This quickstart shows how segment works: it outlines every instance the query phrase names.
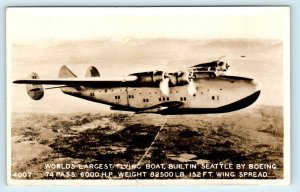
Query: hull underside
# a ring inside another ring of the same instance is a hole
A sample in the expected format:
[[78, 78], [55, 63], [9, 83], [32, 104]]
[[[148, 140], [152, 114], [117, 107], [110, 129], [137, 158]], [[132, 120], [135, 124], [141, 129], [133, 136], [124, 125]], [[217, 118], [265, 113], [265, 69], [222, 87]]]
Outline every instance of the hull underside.
[[[170, 108], [163, 110], [161, 110], [156, 112], [152, 112], [152, 113], [156, 113], [164, 115], [168, 115], [187, 114], [201, 114], [218, 113], [222, 113], [234, 111], [244, 108], [252, 104], [257, 100], [259, 96], [261, 91], [257, 91], [251, 95], [233, 103], [223, 106], [215, 108]], [[142, 113], [146, 109], [140, 109], [128, 107], [112, 106], [111, 109], [114, 110], [133, 111], [133, 112]]]
[[245, 98], [235, 102], [221, 107], [215, 108], [178, 108], [170, 110], [169, 109], [159, 112], [160, 114], [167, 115], [186, 114], [199, 114], [218, 113], [222, 113], [234, 111], [244, 108], [254, 103], [258, 98], [260, 94], [260, 91], [258, 91]]

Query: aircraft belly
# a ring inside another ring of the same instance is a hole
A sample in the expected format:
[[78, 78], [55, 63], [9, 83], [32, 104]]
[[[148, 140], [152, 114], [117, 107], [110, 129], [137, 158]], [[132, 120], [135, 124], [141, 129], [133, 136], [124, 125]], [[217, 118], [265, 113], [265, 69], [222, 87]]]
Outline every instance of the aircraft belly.
[[257, 91], [257, 88], [250, 83], [250, 81], [246, 81], [242, 80], [238, 81], [234, 81], [218, 79], [211, 79], [209, 80], [201, 80], [194, 83], [196, 87], [196, 93], [193, 95], [185, 94], [184, 92], [183, 90], [187, 90], [187, 86], [183, 86], [182, 88], [178, 87], [174, 87], [175, 93], [177, 92], [181, 95], [186, 95], [186, 100], [180, 108], [217, 108], [228, 105], [235, 102], [247, 97], [251, 95]]
[[176, 108], [176, 109], [160, 111], [159, 113], [163, 115], [167, 115], [186, 114], [199, 114], [216, 113], [220, 113], [229, 112], [241, 109], [246, 107], [250, 105], [255, 102], [258, 98], [260, 94], [260, 90], [259, 90], [254, 93], [242, 99], [226, 105], [220, 107], [214, 108]]

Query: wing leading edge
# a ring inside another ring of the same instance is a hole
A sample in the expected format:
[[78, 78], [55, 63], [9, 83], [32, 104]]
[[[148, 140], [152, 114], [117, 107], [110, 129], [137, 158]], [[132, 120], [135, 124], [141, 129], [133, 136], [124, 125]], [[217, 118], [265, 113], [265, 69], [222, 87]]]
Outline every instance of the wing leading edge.
[[61, 85], [58, 88], [61, 86], [70, 86], [68, 87], [82, 86], [99, 88], [106, 87], [118, 87], [127, 86], [136, 80], [138, 78], [135, 76], [118, 77], [112, 78], [107, 78], [99, 77], [100, 75], [98, 71], [93, 67], [88, 69], [88, 72], [93, 72], [97, 71], [98, 75], [92, 75], [94, 74], [86, 75], [89, 77], [83, 78], [77, 78], [77, 76], [69, 69], [64, 65], [60, 68], [59, 73], [59, 75], [58, 73], [59, 78], [51, 79], [40, 79], [36, 73], [32, 73], [30, 74], [28, 79], [24, 79], [13, 81], [13, 83], [20, 84], [24, 84], [43, 85], [41, 84], [48, 85]]
[[86, 78], [82, 79], [78, 78], [68, 78], [48, 79], [25, 79], [13, 81], [13, 83], [20, 84], [36, 84], [55, 85], [74, 86], [78, 86], [99, 87], [109, 87], [122, 86], [126, 86], [137, 79], [137, 77], [133, 76], [126, 76], [128, 77], [120, 78], [121, 77], [113, 78]]

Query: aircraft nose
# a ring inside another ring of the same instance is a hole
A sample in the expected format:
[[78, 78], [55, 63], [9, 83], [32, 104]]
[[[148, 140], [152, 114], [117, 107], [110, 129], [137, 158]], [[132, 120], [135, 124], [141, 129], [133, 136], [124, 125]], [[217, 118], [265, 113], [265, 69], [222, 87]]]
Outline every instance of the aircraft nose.
[[256, 91], [260, 91], [261, 89], [261, 84], [257, 81], [256, 80], [252, 80], [251, 83], [255, 88]]

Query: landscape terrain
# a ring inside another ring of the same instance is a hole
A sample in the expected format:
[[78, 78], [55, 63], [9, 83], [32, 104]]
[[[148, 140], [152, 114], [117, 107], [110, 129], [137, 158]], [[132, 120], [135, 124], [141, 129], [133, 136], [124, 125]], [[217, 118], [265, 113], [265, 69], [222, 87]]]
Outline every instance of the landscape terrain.
[[[183, 115], [165, 116], [154, 114], [134, 114], [122, 112], [82, 113], [56, 113], [12, 113], [11, 130], [11, 172], [33, 172], [32, 179], [46, 179], [44, 172], [44, 165], [48, 163], [63, 164], [97, 164], [101, 163], [124, 164], [139, 164], [143, 167], [146, 163], [161, 164], [173, 164], [188, 163], [201, 164], [205, 163], [242, 164], [276, 164], [276, 169], [266, 170], [269, 178], [283, 178], [283, 107], [261, 105], [234, 112], [222, 114]], [[143, 160], [139, 162], [155, 137], [160, 129], [159, 135]]]

